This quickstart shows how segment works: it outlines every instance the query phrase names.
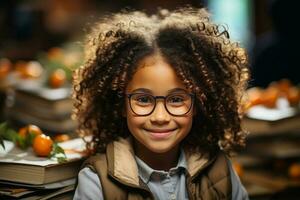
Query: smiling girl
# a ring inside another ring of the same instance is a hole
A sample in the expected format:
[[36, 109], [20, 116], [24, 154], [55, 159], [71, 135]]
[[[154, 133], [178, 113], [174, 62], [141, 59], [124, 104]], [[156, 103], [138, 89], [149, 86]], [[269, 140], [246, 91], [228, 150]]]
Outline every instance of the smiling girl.
[[161, 10], [156, 15], [148, 16], [141, 12], [129, 12], [114, 14], [103, 19], [97, 24], [87, 38], [86, 59], [84, 66], [76, 71], [74, 78], [75, 115], [79, 123], [78, 132], [82, 135], [92, 135], [92, 141], [86, 143], [92, 154], [78, 175], [78, 183], [74, 199], [239, 199], [248, 199], [247, 194], [235, 172], [226, 154], [238, 149], [244, 145], [246, 135], [242, 130], [240, 124], [241, 117], [240, 112], [241, 99], [248, 76], [248, 65], [244, 50], [236, 43], [229, 40], [228, 32], [222, 27], [212, 23], [205, 9], [184, 8], [173, 12]]

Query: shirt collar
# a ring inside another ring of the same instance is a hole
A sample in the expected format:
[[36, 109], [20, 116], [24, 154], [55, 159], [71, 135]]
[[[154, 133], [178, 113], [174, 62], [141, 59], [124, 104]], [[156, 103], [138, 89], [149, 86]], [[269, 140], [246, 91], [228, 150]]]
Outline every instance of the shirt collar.
[[[137, 163], [138, 167], [139, 175], [143, 182], [147, 184], [149, 181], [151, 176], [154, 172], [161, 173], [169, 173], [162, 170], [155, 170], [153, 169], [140, 159], [136, 156], [135, 155], [135, 159]], [[170, 169], [169, 171], [176, 171], [180, 169], [181, 168], [185, 170], [187, 170], [187, 163], [183, 149], [180, 149], [180, 153], [177, 165], [176, 167]]]

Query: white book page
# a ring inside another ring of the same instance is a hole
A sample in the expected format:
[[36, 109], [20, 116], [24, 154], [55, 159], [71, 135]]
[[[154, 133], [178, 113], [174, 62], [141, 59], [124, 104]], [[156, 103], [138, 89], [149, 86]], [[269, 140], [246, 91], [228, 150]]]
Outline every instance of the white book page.
[[[11, 163], [24, 164], [40, 166], [46, 166], [50, 165], [59, 164], [58, 163], [57, 159], [53, 158], [52, 159], [45, 157], [39, 157], [35, 155], [32, 148], [31, 147], [25, 150], [23, 150], [15, 146], [13, 142], [5, 140], [4, 142], [5, 148], [4, 150], [0, 144], [0, 163]], [[80, 138], [76, 138], [65, 142], [59, 143], [58, 144], [64, 149], [73, 150], [75, 151], [66, 151], [66, 156], [68, 161], [75, 159], [79, 159], [83, 157], [83, 155], [78, 152], [86, 150], [85, 149], [85, 145], [84, 141]]]

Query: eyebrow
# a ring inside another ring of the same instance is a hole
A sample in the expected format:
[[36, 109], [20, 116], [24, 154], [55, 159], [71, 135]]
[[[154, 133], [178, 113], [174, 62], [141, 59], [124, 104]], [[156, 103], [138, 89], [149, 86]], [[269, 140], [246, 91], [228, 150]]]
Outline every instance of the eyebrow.
[[[132, 93], [136, 93], [140, 92], [145, 93], [153, 94], [152, 90], [145, 88], [136, 88], [138, 89], [134, 89], [134, 90], [130, 92]], [[167, 91], [168, 94], [176, 92], [183, 92], [187, 93], [187, 90], [182, 88], [174, 88], [172, 89]]]

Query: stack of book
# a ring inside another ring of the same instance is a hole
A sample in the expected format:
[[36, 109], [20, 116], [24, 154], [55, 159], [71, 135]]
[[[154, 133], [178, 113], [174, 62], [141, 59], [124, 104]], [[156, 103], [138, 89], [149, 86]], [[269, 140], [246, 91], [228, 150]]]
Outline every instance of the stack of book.
[[0, 199], [25, 199], [30, 200], [45, 199], [72, 199], [75, 188], [76, 178], [85, 155], [84, 156], [85, 145], [82, 139], [78, 138], [58, 144], [66, 151], [67, 161], [60, 163], [55, 159], [45, 158], [35, 156], [31, 148], [25, 151], [18, 148], [10, 141], [4, 141], [5, 149], [0, 145]]
[[242, 126], [251, 133], [249, 137], [260, 135], [280, 135], [281, 133], [294, 132], [299, 132], [300, 128], [300, 106], [296, 107], [291, 107], [271, 108], [267, 108], [263, 106], [259, 105], [251, 108], [247, 113], [245, 117], [242, 122]]
[[6, 115], [8, 119], [12, 121], [22, 125], [27, 124], [34, 124], [38, 126], [44, 130], [51, 132], [60, 132], [60, 133], [73, 131], [76, 127], [76, 123], [71, 118], [71, 114], [73, 107], [73, 102], [70, 96], [71, 88], [67, 87], [55, 89], [47, 88], [41, 86], [24, 84], [17, 86], [8, 99], [12, 101], [8, 103], [6, 111]]
[[[247, 138], [247, 144], [245, 148], [234, 161], [235, 163], [239, 163], [242, 172], [241, 179], [251, 199], [272, 199], [276, 196], [276, 199], [297, 199], [290, 196], [294, 195], [293, 188], [297, 189], [299, 192], [300, 182], [299, 170], [300, 150], [300, 105], [291, 107], [285, 99], [278, 99], [276, 107], [271, 108], [261, 105], [257, 105], [250, 108], [242, 122], [242, 126], [250, 133]], [[281, 194], [285, 193], [286, 191], [287, 193], [284, 198], [281, 198]]]

